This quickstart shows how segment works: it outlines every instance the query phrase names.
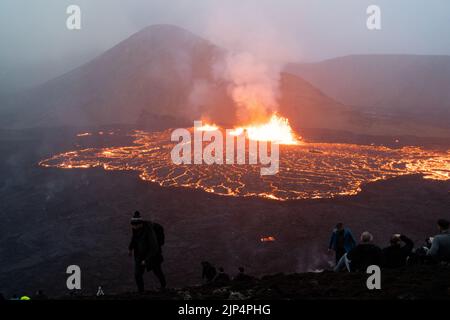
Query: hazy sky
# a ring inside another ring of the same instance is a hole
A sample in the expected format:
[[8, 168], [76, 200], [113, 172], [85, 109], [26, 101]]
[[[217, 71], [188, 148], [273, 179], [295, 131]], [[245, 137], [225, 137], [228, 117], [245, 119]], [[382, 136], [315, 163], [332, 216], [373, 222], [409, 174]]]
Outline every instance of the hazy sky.
[[[450, 1], [446, 0], [254, 0], [72, 0], [0, 0], [0, 94], [36, 84], [68, 71], [86, 62], [146, 26], [161, 23], [179, 25], [224, 46], [233, 46], [233, 38], [215, 37], [218, 25], [222, 32], [227, 29], [235, 37], [241, 33], [264, 39], [276, 39], [276, 45], [285, 48], [291, 58], [298, 61], [315, 61], [350, 54], [383, 53], [434, 54], [450, 55]], [[82, 30], [70, 32], [66, 27], [66, 7], [72, 4], [80, 5], [82, 13]], [[379, 5], [382, 11], [382, 31], [369, 31], [366, 27], [366, 8], [372, 4]]]

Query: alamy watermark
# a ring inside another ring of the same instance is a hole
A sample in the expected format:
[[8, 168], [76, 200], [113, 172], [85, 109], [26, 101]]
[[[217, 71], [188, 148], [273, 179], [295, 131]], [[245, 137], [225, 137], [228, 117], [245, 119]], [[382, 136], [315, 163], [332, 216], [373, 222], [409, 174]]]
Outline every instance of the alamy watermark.
[[380, 290], [381, 288], [381, 270], [379, 266], [377, 265], [371, 265], [366, 269], [366, 273], [370, 275], [366, 281], [366, 285], [369, 290], [375, 290], [373, 289]]
[[66, 272], [69, 275], [66, 281], [66, 285], [69, 290], [81, 290], [81, 268], [77, 265], [71, 265], [67, 267]]
[[[79, 5], [71, 4], [66, 9], [66, 13], [68, 16], [66, 20], [66, 26], [68, 30], [81, 30], [81, 9]], [[369, 5], [366, 10], [367, 17], [366, 24], [367, 29], [372, 30], [381, 30], [381, 8], [377, 5]]]
[[[279, 144], [275, 142], [261, 141], [246, 139], [245, 130], [237, 134], [235, 130], [229, 129], [225, 130], [225, 140], [222, 131], [218, 129], [204, 130], [201, 121], [194, 121], [193, 139], [190, 130], [182, 128], [174, 130], [171, 135], [171, 142], [178, 142], [171, 151], [171, 159], [174, 164], [205, 164], [209, 165], [214, 164], [241, 164], [239, 165], [249, 164], [254, 165], [259, 163], [261, 166], [260, 175], [274, 175], [278, 173], [279, 169]], [[203, 144], [206, 142], [210, 143], [204, 147]]]
[[66, 12], [69, 15], [66, 20], [66, 26], [68, 30], [81, 30], [81, 10], [80, 6], [76, 5], [71, 5], [67, 7]]
[[381, 9], [379, 6], [375, 5], [371, 5], [367, 8], [366, 12], [368, 16], [366, 23], [367, 29], [372, 31], [373, 30], [381, 30]]

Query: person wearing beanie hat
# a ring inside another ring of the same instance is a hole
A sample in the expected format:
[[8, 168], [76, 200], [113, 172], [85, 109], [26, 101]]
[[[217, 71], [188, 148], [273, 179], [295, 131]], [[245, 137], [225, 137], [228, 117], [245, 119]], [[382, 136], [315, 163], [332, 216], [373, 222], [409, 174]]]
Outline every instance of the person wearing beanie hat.
[[132, 227], [132, 237], [129, 246], [129, 256], [134, 255], [135, 264], [134, 273], [137, 286], [140, 293], [144, 293], [144, 283], [143, 276], [146, 270], [148, 271], [152, 271], [158, 279], [163, 290], [166, 286], [166, 282], [164, 274], [161, 267], [163, 261], [162, 248], [165, 239], [163, 227], [159, 224], [143, 220], [139, 211], [135, 211], [131, 219], [130, 223]]
[[131, 223], [132, 225], [136, 224], [140, 224], [143, 220], [142, 219], [139, 211], [135, 211], [132, 218], [131, 219]]

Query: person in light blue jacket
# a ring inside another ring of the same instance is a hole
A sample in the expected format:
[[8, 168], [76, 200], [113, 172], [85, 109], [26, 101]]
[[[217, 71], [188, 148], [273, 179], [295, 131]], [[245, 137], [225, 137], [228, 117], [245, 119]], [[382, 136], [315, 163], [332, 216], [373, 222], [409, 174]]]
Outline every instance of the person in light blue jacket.
[[335, 229], [333, 230], [329, 244], [329, 251], [333, 250], [335, 252], [336, 264], [337, 264], [341, 257], [346, 253], [347, 253], [355, 247], [356, 243], [355, 239], [350, 229], [344, 227], [343, 223], [337, 223]]
[[439, 219], [437, 223], [440, 231], [440, 233], [433, 238], [431, 247], [427, 253], [427, 255], [431, 257], [436, 262], [450, 262], [450, 234], [449, 230], [450, 226], [450, 222], [445, 219]]

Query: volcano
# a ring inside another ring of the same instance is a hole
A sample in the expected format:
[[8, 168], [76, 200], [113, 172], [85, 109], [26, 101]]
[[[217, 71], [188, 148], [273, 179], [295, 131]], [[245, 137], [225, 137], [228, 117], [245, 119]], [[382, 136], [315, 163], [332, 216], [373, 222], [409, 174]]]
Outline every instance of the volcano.
[[[93, 126], [117, 124], [127, 124], [152, 129], [163, 129], [191, 124], [193, 120], [205, 117], [214, 121], [227, 124], [236, 124], [236, 107], [227, 90], [227, 83], [214, 78], [214, 65], [225, 57], [226, 50], [179, 27], [167, 25], [154, 25], [146, 28], [138, 32], [88, 63], [40, 86], [19, 95], [12, 99], [8, 109], [1, 114], [0, 126], [7, 128], [51, 127], [68, 126]], [[386, 129], [373, 124], [370, 118], [330, 98], [312, 85], [298, 76], [282, 72], [280, 79], [280, 113], [288, 117], [293, 126], [297, 131], [302, 128], [322, 128], [353, 131], [359, 133], [385, 133]], [[192, 97], [198, 90], [203, 92], [201, 101]]]
[[[224, 124], [236, 124], [236, 106], [227, 91], [228, 82], [214, 79], [214, 66], [225, 58], [226, 50], [182, 28], [170, 25], [155, 25], [143, 29], [86, 64], [44, 84], [15, 96], [8, 100], [0, 115], [0, 127], [21, 129], [38, 127], [90, 126], [126, 124], [142, 128], [160, 130], [172, 127], [189, 126], [193, 121], [203, 117]], [[360, 134], [383, 135], [411, 135], [429, 137], [450, 137], [450, 129], [447, 125], [435, 126], [436, 122], [423, 121], [437, 112], [413, 117], [391, 117], [384, 112], [382, 116], [368, 112], [366, 108], [355, 108], [354, 103], [374, 104], [376, 96], [381, 97], [385, 86], [376, 86], [376, 82], [359, 81], [363, 72], [353, 77], [351, 72], [369, 59], [358, 59], [353, 63], [350, 58], [309, 65], [301, 64], [289, 64], [280, 75], [279, 113], [287, 117], [297, 132], [303, 128], [324, 128], [328, 130], [342, 130]], [[434, 92], [440, 97], [447, 94], [436, 85], [434, 91], [424, 85], [425, 94], [419, 100], [413, 99], [410, 93], [420, 91], [417, 86], [408, 91], [403, 90], [404, 96], [412, 99], [402, 98], [401, 108], [407, 116], [410, 101], [421, 101], [426, 97], [436, 101]], [[439, 64], [446, 71], [445, 58], [430, 57], [413, 60], [429, 62], [420, 64], [417, 70], [434, 70]], [[391, 94], [386, 98], [390, 105], [395, 104], [395, 88], [389, 88]], [[427, 72], [431, 85], [443, 77]], [[377, 79], [389, 78], [389, 72], [378, 71]], [[407, 86], [398, 79], [404, 73], [398, 72], [397, 81], [392, 87]], [[443, 122], [442, 112], [433, 118]], [[448, 111], [444, 101], [439, 110]], [[390, 65], [399, 59], [387, 58]], [[203, 93], [201, 99], [195, 98], [197, 92]], [[363, 70], [373, 68], [373, 63]]]

